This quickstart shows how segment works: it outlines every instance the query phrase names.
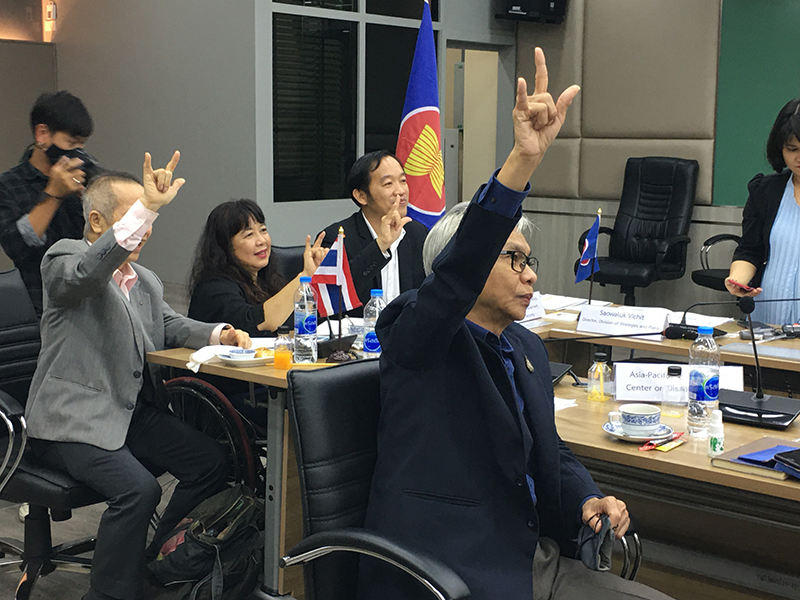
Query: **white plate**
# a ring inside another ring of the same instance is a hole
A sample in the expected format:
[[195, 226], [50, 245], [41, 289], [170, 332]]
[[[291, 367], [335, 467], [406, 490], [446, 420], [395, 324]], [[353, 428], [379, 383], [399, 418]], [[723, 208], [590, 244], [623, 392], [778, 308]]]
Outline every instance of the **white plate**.
[[246, 357], [233, 357], [236, 355], [220, 354], [217, 357], [226, 364], [231, 366], [242, 367], [262, 366], [263, 365], [274, 362], [274, 356], [272, 355], [265, 357], [252, 357], [254, 358]]
[[617, 438], [626, 441], [634, 442], [661, 441], [665, 440], [671, 436], [675, 431], [669, 426], [662, 423], [652, 435], [648, 436], [631, 436], [624, 433], [619, 425], [617, 426], [609, 422], [607, 422], [602, 425], [604, 431]]

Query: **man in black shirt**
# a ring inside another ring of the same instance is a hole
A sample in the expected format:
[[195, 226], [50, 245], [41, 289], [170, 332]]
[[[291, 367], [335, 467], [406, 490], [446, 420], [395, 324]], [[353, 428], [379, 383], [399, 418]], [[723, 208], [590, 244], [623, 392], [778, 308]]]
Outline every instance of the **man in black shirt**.
[[52, 94], [42, 94], [36, 101], [31, 111], [31, 127], [35, 142], [24, 154], [19, 164], [0, 175], [0, 245], [19, 270], [39, 316], [42, 311], [42, 290], [40, 265], [43, 255], [57, 241], [64, 238], [80, 239], [83, 235], [84, 225], [81, 197], [87, 177], [87, 171], [91, 161], [81, 149], [93, 130], [92, 119], [82, 101], [65, 90]]

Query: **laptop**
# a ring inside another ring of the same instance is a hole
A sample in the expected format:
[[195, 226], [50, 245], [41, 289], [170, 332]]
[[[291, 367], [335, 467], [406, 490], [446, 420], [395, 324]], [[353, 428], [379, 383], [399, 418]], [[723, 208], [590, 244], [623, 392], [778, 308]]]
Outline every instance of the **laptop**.
[[554, 362], [550, 362], [550, 367], [552, 379], [552, 383], [555, 387], [561, 380], [572, 368], [571, 364], [560, 363]]

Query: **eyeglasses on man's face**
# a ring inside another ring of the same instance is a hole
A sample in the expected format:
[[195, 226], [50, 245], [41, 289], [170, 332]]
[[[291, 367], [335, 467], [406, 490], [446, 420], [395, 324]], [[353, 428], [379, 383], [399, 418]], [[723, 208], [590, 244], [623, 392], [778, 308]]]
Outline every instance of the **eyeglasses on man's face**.
[[508, 255], [511, 259], [511, 267], [515, 272], [522, 273], [527, 265], [535, 272], [538, 272], [538, 259], [533, 256], [526, 256], [523, 252], [515, 250], [507, 250], [500, 253], [501, 256]]

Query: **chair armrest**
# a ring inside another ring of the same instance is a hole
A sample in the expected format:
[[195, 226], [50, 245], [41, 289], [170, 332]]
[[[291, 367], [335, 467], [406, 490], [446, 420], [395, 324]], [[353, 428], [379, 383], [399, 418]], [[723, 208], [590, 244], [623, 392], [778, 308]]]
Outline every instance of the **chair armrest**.
[[17, 468], [22, 458], [27, 442], [27, 429], [24, 414], [24, 409], [8, 394], [0, 390], [0, 447], [5, 441], [5, 449], [0, 448], [3, 457], [0, 466], [0, 493]]
[[733, 241], [737, 243], [740, 241], [740, 236], [733, 234], [724, 233], [715, 235], [707, 239], [703, 243], [703, 248], [709, 247], [720, 242], [725, 241]]
[[371, 556], [396, 566], [409, 574], [422, 584], [439, 600], [468, 600], [471, 592], [461, 578], [453, 571], [437, 559], [418, 551], [413, 551], [405, 546], [376, 533], [356, 528], [349, 528], [332, 531], [316, 533], [306, 538], [289, 551], [287, 555], [279, 560], [279, 564], [283, 568], [296, 564], [309, 562], [330, 553], [339, 551], [354, 552]]
[[24, 416], [24, 408], [13, 398], [7, 393], [0, 390], [0, 411], [8, 417], [13, 418], [21, 416]]
[[729, 234], [718, 234], [711, 237], [704, 241], [703, 245], [700, 251], [700, 261], [702, 269], [706, 270], [710, 269], [710, 266], [708, 258], [708, 254], [711, 248], [716, 244], [725, 241], [732, 241], [738, 243], [740, 240], [740, 236], [733, 234]]
[[[583, 232], [579, 238], [578, 243], [578, 250], [581, 255], [583, 252], [586, 237], [591, 229], [588, 229]], [[599, 229], [599, 234], [605, 234], [609, 236], [613, 234], [613, 228], [602, 226]]]
[[661, 271], [661, 266], [667, 254], [673, 246], [684, 245], [684, 255], [683, 268], [685, 268], [685, 247], [691, 242], [691, 238], [685, 234], [664, 239], [660, 241], [657, 247], [656, 261], [655, 265], [656, 271], [660, 279]]

